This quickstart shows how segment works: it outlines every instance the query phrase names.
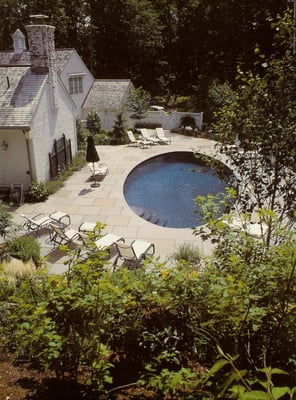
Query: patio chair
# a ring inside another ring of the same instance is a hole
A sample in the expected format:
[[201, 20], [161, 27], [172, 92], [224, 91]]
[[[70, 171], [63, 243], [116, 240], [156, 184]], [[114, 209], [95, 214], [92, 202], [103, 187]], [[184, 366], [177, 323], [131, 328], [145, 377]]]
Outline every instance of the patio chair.
[[80, 232], [70, 228], [68, 228], [64, 230], [58, 226], [52, 223], [49, 224], [50, 234], [50, 241], [53, 243], [54, 247], [59, 246], [63, 244], [69, 244], [73, 242], [77, 239], [80, 239]]
[[155, 145], [156, 144], [160, 143], [160, 140], [155, 136], [153, 136], [153, 137], [149, 135], [146, 128], [142, 128], [140, 129], [141, 135], [142, 135], [144, 139], [149, 141], [153, 144]]
[[124, 265], [128, 266], [128, 268], [133, 268], [133, 266], [138, 267], [142, 261], [146, 258], [147, 255], [153, 255], [155, 252], [155, 247], [153, 243], [146, 242], [138, 240], [133, 240], [130, 244], [118, 242], [114, 243], [118, 252], [118, 255], [115, 260], [113, 265], [115, 270], [119, 260], [122, 260]]
[[69, 215], [63, 212], [57, 211], [52, 212], [54, 213], [49, 214], [50, 219], [55, 222], [54, 223], [54, 224], [60, 227], [65, 228], [71, 224], [71, 219]]
[[84, 261], [88, 259], [93, 256], [97, 252], [102, 252], [102, 256], [107, 260], [113, 257], [113, 252], [115, 256], [115, 250], [114, 243], [117, 241], [123, 241], [124, 243], [124, 238], [110, 233], [108, 233], [95, 241], [94, 238], [91, 234], [83, 232], [79, 232], [80, 238], [82, 240], [83, 246], [80, 246], [78, 254], [79, 261]]
[[107, 165], [102, 163], [95, 162], [93, 163], [91, 162], [87, 164], [94, 178], [94, 180], [96, 176], [105, 177], [109, 172]]
[[108, 248], [114, 244], [120, 241], [124, 242], [125, 241], [124, 238], [121, 237], [117, 235], [110, 233], [105, 234], [105, 235], [98, 239], [94, 242], [98, 250], [104, 250]]
[[144, 139], [136, 139], [132, 131], [130, 130], [128, 130], [127, 133], [130, 143], [130, 144], [135, 146], [138, 147], [138, 146], [142, 148], [149, 146], [150, 147], [152, 143], [151, 142], [151, 141]]
[[19, 215], [26, 220], [23, 225], [24, 230], [34, 233], [37, 237], [41, 229], [47, 228], [50, 222], [52, 222], [51, 218], [41, 213], [42, 214], [38, 214], [31, 218], [23, 214]]
[[266, 234], [267, 230], [267, 226], [265, 223], [255, 222], [245, 221], [247, 220], [237, 217], [233, 217], [229, 220], [223, 220], [223, 222], [230, 226], [233, 231], [236, 232], [245, 232], [247, 235], [259, 238], [263, 238]]
[[162, 127], [158, 127], [160, 128], [156, 128], [156, 135], [158, 139], [159, 139], [161, 144], [171, 144], [171, 139], [167, 138], [164, 133], [164, 131]]

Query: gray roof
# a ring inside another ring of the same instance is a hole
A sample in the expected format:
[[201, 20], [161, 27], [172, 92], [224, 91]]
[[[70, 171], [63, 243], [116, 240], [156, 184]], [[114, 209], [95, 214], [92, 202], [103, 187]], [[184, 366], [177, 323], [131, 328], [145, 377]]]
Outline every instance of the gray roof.
[[20, 128], [29, 127], [31, 124], [34, 112], [39, 100], [41, 92], [46, 81], [47, 74], [39, 74], [33, 73], [30, 67], [9, 66], [11, 67], [0, 67], [0, 128], [11, 128], [18, 127]]
[[95, 80], [83, 105], [83, 108], [101, 110], [118, 110], [122, 104], [123, 99], [127, 93], [131, 84], [131, 80], [105, 80]]
[[71, 56], [77, 50], [73, 49], [57, 49], [56, 52], [56, 61], [55, 61], [57, 70], [60, 74], [61, 73]]
[[0, 65], [3, 66], [30, 66], [31, 64], [31, 54], [29, 51], [25, 51], [19, 54], [15, 54], [14, 51], [0, 51]]
[[[15, 54], [14, 51], [0, 51], [0, 66], [31, 66], [31, 55], [30, 51], [26, 50], [20, 54]], [[56, 67], [58, 72], [61, 73], [66, 64], [75, 50], [76, 49], [56, 49]]]

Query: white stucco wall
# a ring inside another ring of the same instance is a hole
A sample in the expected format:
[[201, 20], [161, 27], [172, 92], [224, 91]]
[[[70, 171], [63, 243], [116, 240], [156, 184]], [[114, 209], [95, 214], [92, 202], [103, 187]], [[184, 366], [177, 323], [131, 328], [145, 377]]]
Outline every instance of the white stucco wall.
[[8, 144], [8, 149], [4, 152], [0, 147], [0, 185], [9, 185], [10, 183], [17, 184], [23, 184], [25, 187], [29, 185], [31, 180], [29, 163], [28, 158], [25, 135], [22, 130], [0, 130], [0, 145], [4, 139]]
[[[148, 111], [146, 118], [140, 120], [135, 120], [130, 118], [127, 112], [124, 113], [125, 126], [128, 128], [134, 127], [138, 123], [146, 123], [157, 124], [161, 125], [165, 129], [169, 129], [167, 130], [178, 128], [180, 127], [180, 122], [183, 115], [189, 115], [193, 117], [199, 130], [202, 130], [203, 120], [203, 113], [193, 113], [177, 112], [175, 111], [168, 113], [164, 111]], [[118, 111], [105, 110], [96, 110], [99, 115], [102, 129], [109, 131], [113, 129], [117, 116]], [[81, 118], [86, 127], [86, 122], [88, 113], [92, 109], [84, 108], [82, 109]]]
[[69, 78], [71, 74], [82, 74], [83, 86], [83, 93], [75, 94], [71, 95], [72, 98], [76, 106], [76, 115], [80, 115], [81, 107], [91, 87], [94, 80], [93, 76], [84, 63], [76, 51], [74, 51], [71, 57], [68, 61], [65, 67], [60, 75], [60, 77], [69, 92]]
[[[142, 119], [140, 123], [156, 123], [161, 125], [165, 129], [174, 129], [180, 127], [181, 119], [184, 116], [191, 116], [195, 119], [196, 125], [200, 131], [202, 130], [203, 120], [203, 112], [198, 113], [188, 112], [179, 112], [175, 111], [168, 113], [164, 111], [149, 111], [146, 118]], [[130, 126], [134, 126], [138, 121], [128, 119]]]
[[75, 156], [77, 149], [76, 129], [75, 118], [75, 107], [61, 82], [57, 81], [56, 96], [57, 107], [54, 111], [51, 106], [49, 89], [47, 85], [42, 94], [32, 122], [29, 144], [30, 150], [32, 170], [32, 179], [41, 182], [49, 180], [50, 176], [49, 154], [53, 149], [53, 143], [54, 139], [59, 139], [64, 133], [67, 139], [71, 139], [72, 155]]
[[[114, 111], [108, 110], [96, 110], [98, 113], [100, 120], [101, 125], [101, 129], [108, 131], [112, 130], [116, 121], [118, 112], [118, 110]], [[85, 127], [86, 125], [87, 117], [89, 112], [94, 109], [83, 108], [81, 115], [81, 120]]]

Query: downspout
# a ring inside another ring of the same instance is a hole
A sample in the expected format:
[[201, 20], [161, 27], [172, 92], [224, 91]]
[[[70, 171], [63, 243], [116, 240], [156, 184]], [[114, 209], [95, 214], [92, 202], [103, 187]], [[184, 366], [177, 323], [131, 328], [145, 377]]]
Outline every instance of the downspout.
[[[23, 129], [23, 132], [25, 136], [26, 147], [28, 163], [29, 165], [29, 171], [27, 171], [27, 174], [30, 175], [31, 179], [31, 181], [33, 180], [32, 171], [33, 173], [32, 165], [32, 161], [31, 157], [30, 146], [29, 141], [31, 136], [31, 132], [32, 131]], [[36, 180], [36, 177], [35, 178]]]

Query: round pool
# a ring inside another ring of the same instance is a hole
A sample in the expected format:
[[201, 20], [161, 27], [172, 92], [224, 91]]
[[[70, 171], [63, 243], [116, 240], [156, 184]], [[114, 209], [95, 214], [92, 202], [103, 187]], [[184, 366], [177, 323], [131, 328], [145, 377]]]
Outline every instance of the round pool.
[[227, 167], [224, 168], [225, 172], [222, 176], [217, 174], [206, 162], [199, 159], [191, 152], [172, 152], [153, 157], [140, 164], [132, 170], [126, 179], [124, 185], [124, 194], [126, 201], [132, 210], [138, 215], [148, 221], [157, 225], [175, 228], [190, 228], [198, 226], [204, 223], [198, 211], [197, 205], [194, 200], [199, 195], [205, 196], [224, 192], [231, 172]]

